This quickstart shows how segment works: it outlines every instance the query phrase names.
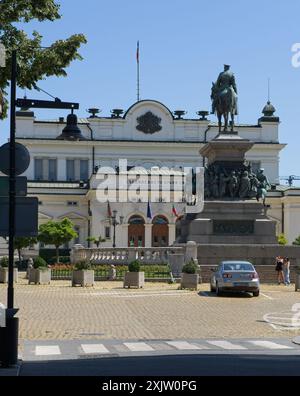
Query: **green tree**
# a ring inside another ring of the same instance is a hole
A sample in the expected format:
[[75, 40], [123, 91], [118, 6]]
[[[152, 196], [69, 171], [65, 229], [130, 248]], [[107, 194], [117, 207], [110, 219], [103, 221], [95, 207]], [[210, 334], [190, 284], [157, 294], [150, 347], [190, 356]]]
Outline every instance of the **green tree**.
[[44, 224], [40, 225], [39, 230], [38, 240], [43, 243], [47, 245], [54, 245], [56, 249], [56, 256], [57, 264], [59, 261], [59, 247], [64, 244], [78, 237], [78, 235], [74, 229], [74, 224], [68, 219], [66, 218], [61, 221], [55, 222], [57, 221], [50, 221]]
[[293, 245], [298, 246], [300, 246], [300, 236], [298, 236], [293, 243]]
[[288, 244], [288, 240], [286, 238], [284, 234], [280, 234], [278, 237], [278, 244], [281, 245], [286, 245]]
[[8, 87], [10, 79], [11, 57], [12, 50], [18, 49], [18, 72], [17, 83], [19, 87], [31, 89], [35, 87], [36, 82], [50, 76], [67, 76], [65, 69], [73, 60], [82, 59], [78, 51], [81, 45], [87, 42], [84, 34], [75, 34], [64, 40], [57, 40], [46, 48], [41, 48], [43, 38], [35, 29], [32, 33], [32, 37], [28, 36], [23, 29], [18, 28], [18, 23], [28, 23], [33, 20], [44, 21], [54, 21], [61, 18], [59, 11], [60, 6], [53, 0], [0, 0], [0, 40], [6, 48], [6, 67], [1, 68], [0, 79], [0, 98], [3, 103], [3, 110], [0, 114], [0, 118], [4, 119], [7, 115], [8, 104], [6, 88]]
[[19, 261], [20, 263], [21, 261], [21, 250], [25, 248], [29, 247], [37, 243], [37, 238], [29, 237], [16, 237], [14, 240], [14, 248], [18, 251]]
[[89, 237], [88, 236], [87, 241], [90, 242], [94, 243], [97, 247], [98, 249], [101, 243], [106, 241], [106, 239], [102, 238], [101, 234], [99, 237]]

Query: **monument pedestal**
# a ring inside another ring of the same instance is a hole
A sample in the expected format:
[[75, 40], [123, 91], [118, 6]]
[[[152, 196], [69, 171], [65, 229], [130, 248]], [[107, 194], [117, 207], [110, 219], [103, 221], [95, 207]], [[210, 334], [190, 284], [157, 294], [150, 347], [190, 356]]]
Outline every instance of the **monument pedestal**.
[[[205, 185], [210, 199], [206, 198], [203, 212], [196, 214], [187, 214], [181, 222], [181, 235], [176, 242], [180, 244], [186, 244], [190, 241], [197, 242], [197, 256], [203, 275], [204, 282], [209, 281], [211, 274], [210, 270], [224, 260], [244, 260], [252, 262], [256, 267], [263, 281], [275, 280], [276, 276], [274, 268], [275, 259], [278, 255], [291, 258], [292, 267], [300, 262], [300, 249], [293, 246], [279, 246], [276, 235], [276, 222], [267, 217], [267, 209], [262, 203], [250, 198], [253, 194], [253, 183], [259, 181], [245, 162], [245, 153], [253, 147], [253, 142], [241, 138], [235, 133], [222, 133], [207, 144], [200, 151], [201, 155], [207, 158], [208, 169], [206, 173]], [[236, 187], [235, 189], [229, 188], [230, 179], [229, 175], [233, 175]], [[254, 189], [254, 196], [258, 195]]]
[[266, 214], [263, 204], [255, 201], [206, 201], [203, 212], [198, 214], [192, 218], [186, 218], [182, 223], [181, 242], [195, 241], [196, 243], [207, 244], [277, 244], [276, 231], [276, 222], [269, 219]]

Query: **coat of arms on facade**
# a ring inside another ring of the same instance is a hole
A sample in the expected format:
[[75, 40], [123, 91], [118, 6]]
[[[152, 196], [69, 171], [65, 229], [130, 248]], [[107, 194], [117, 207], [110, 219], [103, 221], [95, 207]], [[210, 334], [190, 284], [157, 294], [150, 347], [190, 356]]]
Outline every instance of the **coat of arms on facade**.
[[147, 134], [152, 134], [161, 130], [162, 126], [160, 124], [162, 119], [156, 116], [150, 111], [137, 118], [138, 125], [137, 125], [136, 129]]

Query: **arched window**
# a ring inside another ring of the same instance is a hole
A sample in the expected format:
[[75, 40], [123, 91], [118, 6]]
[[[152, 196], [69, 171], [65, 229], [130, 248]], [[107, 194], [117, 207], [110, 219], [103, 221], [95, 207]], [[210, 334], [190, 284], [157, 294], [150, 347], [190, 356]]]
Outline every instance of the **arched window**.
[[157, 216], [154, 218], [152, 223], [154, 224], [161, 225], [169, 224], [168, 220], [163, 216], [159, 215], [160, 216]]
[[145, 224], [145, 223], [144, 219], [141, 216], [137, 215], [132, 216], [129, 220], [129, 224], [143, 224], [141, 225]]

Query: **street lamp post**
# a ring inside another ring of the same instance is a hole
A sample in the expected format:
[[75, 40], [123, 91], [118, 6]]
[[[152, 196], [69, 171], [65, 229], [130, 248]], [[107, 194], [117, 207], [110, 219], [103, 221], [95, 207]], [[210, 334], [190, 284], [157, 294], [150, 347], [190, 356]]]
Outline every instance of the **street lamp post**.
[[10, 127], [9, 166], [9, 230], [8, 234], [9, 238], [9, 244], [8, 248], [9, 252], [8, 281], [7, 297], [6, 324], [5, 328], [1, 329], [0, 336], [0, 364], [4, 367], [16, 365], [18, 360], [18, 337], [19, 319], [14, 317], [18, 310], [14, 306], [14, 240], [16, 233], [16, 178], [17, 174], [16, 167], [16, 107], [66, 109], [72, 109], [72, 125], [69, 126], [69, 134], [73, 140], [81, 140], [82, 136], [77, 126], [75, 117], [73, 110], [80, 108], [78, 103], [63, 102], [56, 98], [54, 102], [47, 101], [20, 99], [16, 99], [17, 75], [17, 50], [13, 50], [11, 64], [11, 92], [10, 115]]
[[122, 224], [123, 224], [124, 217], [122, 216], [121, 215], [118, 223], [117, 218], [117, 210], [113, 210], [113, 215], [111, 217], [113, 229], [113, 248], [117, 247], [116, 246], [116, 226]]

